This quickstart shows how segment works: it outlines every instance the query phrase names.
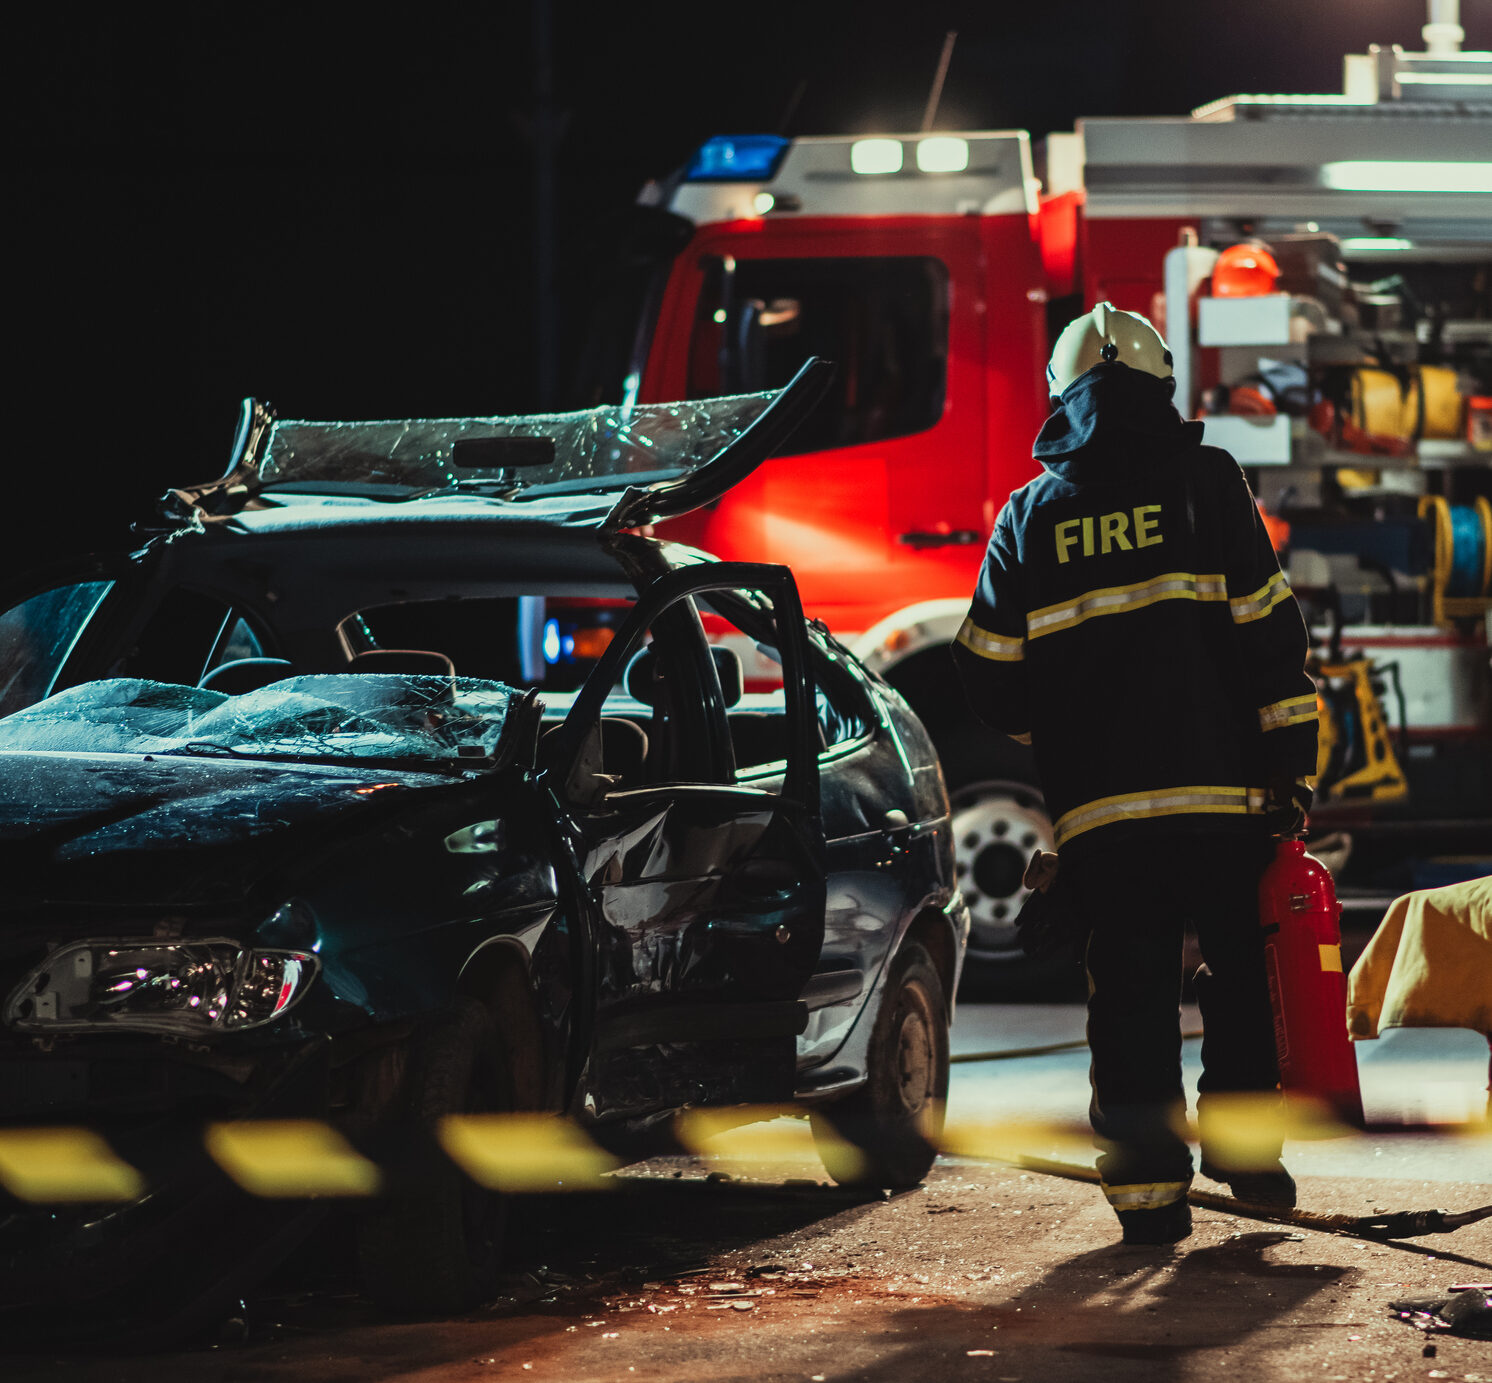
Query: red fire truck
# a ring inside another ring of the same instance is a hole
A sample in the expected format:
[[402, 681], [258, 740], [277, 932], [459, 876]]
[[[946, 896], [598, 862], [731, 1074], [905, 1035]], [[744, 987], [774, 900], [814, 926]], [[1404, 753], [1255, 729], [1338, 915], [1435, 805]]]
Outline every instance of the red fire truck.
[[[1490, 853], [1486, 608], [1492, 540], [1486, 413], [1492, 375], [1492, 53], [1464, 53], [1443, 24], [1424, 55], [1386, 49], [1349, 57], [1341, 96], [1235, 96], [1177, 118], [1093, 118], [1036, 146], [1021, 130], [790, 139], [761, 135], [710, 139], [675, 178], [645, 190], [640, 201], [676, 237], [643, 311], [624, 392], [644, 402], [778, 387], [812, 354], [838, 364], [832, 396], [793, 444], [711, 508], [671, 524], [672, 535], [724, 556], [791, 563], [808, 607], [909, 699], [939, 742], [953, 800], [962, 881], [975, 921], [971, 960], [1021, 969], [1013, 925], [1030, 851], [1053, 843], [1028, 750], [978, 728], [964, 704], [945, 649], [965, 614], [988, 532], [1008, 494], [1036, 473], [1030, 445], [1048, 410], [1043, 370], [1054, 331], [1098, 299], [1155, 316], [1178, 354], [1178, 405], [1241, 460], [1282, 538], [1282, 554], [1322, 641], [1320, 681], [1330, 732], [1318, 825], [1352, 828], [1360, 878], [1399, 835], [1432, 832], [1432, 853]], [[1208, 295], [1218, 250], [1242, 242], [1268, 246], [1281, 272], [1272, 292], [1241, 298]]]

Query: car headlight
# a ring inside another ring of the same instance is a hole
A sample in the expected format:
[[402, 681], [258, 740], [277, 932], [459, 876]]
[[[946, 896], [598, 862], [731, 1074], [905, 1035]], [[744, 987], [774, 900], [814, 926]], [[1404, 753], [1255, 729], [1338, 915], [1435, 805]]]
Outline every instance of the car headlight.
[[304, 996], [319, 969], [318, 957], [306, 951], [249, 949], [227, 938], [166, 942], [145, 939], [82, 941], [61, 946], [25, 976], [5, 1001], [4, 1023], [14, 1029], [44, 1032], [130, 1030], [197, 1036], [254, 1028], [281, 1016]]

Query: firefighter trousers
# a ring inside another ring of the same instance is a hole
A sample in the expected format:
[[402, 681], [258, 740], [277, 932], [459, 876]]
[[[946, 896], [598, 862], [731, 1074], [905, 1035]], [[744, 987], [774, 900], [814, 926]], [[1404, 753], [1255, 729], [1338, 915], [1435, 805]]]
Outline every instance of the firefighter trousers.
[[[1156, 1209], [1185, 1197], [1193, 1167], [1185, 1135], [1179, 1011], [1183, 945], [1187, 923], [1194, 927], [1204, 961], [1195, 983], [1204, 1029], [1199, 1109], [1205, 1161], [1219, 1160], [1207, 1145], [1209, 1097], [1227, 1093], [1276, 1091], [1278, 1076], [1258, 908], [1258, 882], [1273, 845], [1261, 832], [1173, 832], [1142, 848], [1096, 848], [1071, 870], [1072, 902], [1092, 929], [1085, 956], [1089, 987], [1088, 1017], [1092, 1094], [1090, 1113], [1105, 1193], [1116, 1211]], [[1254, 1150], [1277, 1160], [1279, 1145]]]

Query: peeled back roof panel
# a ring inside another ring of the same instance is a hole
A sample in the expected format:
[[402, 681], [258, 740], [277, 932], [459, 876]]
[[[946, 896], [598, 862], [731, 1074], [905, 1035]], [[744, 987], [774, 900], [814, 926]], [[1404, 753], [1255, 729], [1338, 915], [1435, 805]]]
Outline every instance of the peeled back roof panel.
[[[679, 479], [719, 454], [769, 407], [775, 391], [688, 402], [608, 407], [572, 413], [501, 417], [342, 422], [280, 421], [273, 425], [258, 469], [262, 488], [322, 483], [389, 486], [414, 492], [467, 489], [502, 490], [514, 501]], [[457, 465], [454, 444], [475, 439], [529, 439], [550, 444], [549, 459], [508, 467]]]

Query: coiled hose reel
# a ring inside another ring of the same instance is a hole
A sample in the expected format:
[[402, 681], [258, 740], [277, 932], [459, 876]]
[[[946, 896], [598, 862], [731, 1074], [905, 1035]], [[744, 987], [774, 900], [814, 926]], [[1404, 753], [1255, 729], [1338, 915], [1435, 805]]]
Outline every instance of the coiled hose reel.
[[1433, 615], [1435, 624], [1445, 624], [1457, 618], [1476, 617], [1492, 608], [1492, 501], [1479, 495], [1472, 506], [1452, 505], [1441, 495], [1425, 495], [1419, 500], [1419, 517], [1431, 516], [1434, 524]]

